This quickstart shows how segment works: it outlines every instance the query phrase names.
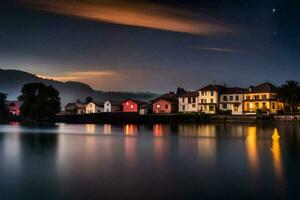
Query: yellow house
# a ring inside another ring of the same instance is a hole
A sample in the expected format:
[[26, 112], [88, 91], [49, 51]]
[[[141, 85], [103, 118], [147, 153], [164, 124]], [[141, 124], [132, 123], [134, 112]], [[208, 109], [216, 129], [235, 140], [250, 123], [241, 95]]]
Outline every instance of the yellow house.
[[279, 110], [283, 110], [284, 107], [282, 102], [279, 101], [277, 97], [277, 87], [276, 87], [272, 84], [268, 82], [259, 85], [255, 87], [250, 87], [249, 90], [244, 92], [244, 114], [247, 115], [252, 114], [256, 114], [256, 110], [260, 110], [265, 114], [277, 114], [278, 109]]

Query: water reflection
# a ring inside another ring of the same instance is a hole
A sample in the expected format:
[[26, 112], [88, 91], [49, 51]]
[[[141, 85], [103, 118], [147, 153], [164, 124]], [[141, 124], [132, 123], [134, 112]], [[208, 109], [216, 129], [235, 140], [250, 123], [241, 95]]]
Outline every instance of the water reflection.
[[4, 163], [6, 167], [7, 170], [13, 171], [19, 169], [19, 167], [21, 167], [20, 163], [21, 155], [20, 138], [20, 134], [18, 133], [15, 133], [11, 134], [5, 134], [4, 137], [4, 142], [3, 147], [4, 147], [3, 151], [4, 155]]
[[178, 127], [178, 134], [181, 136], [186, 136], [203, 137], [207, 137], [211, 138], [216, 137], [216, 126], [214, 125], [208, 125], [190, 124], [179, 124]]
[[272, 145], [271, 149], [273, 157], [274, 166], [276, 177], [281, 178], [282, 178], [283, 173], [282, 170], [282, 164], [281, 153], [280, 140], [279, 142], [280, 136], [278, 131], [276, 127], [272, 136]]
[[216, 139], [210, 138], [206, 138], [202, 139], [198, 139], [198, 146], [197, 144], [198, 150], [198, 154], [200, 158], [206, 160], [206, 161], [211, 163], [215, 163], [216, 157], [217, 148], [216, 143]]
[[156, 137], [160, 137], [170, 135], [171, 130], [170, 129], [170, 125], [164, 124], [154, 124], [153, 127], [153, 135]]
[[94, 124], [87, 124], [85, 125], [86, 129], [86, 132], [90, 134], [95, 134], [96, 130], [96, 125]]
[[258, 163], [257, 146], [257, 132], [256, 127], [248, 127], [247, 129], [246, 142], [246, 146], [249, 163], [250, 164], [250, 168], [253, 173], [257, 173], [258, 169]]
[[111, 124], [104, 124], [103, 129], [103, 133], [108, 135], [112, 133], [112, 129]]
[[127, 136], [136, 136], [138, 132], [138, 125], [134, 124], [128, 124], [124, 126], [124, 134]]

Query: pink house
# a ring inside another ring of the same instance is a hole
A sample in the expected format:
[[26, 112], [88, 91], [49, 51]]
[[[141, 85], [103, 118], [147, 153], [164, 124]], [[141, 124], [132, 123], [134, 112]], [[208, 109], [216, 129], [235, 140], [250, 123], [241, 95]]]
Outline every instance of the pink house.
[[146, 103], [138, 100], [129, 99], [127, 99], [122, 102], [123, 112], [139, 112], [139, 107], [143, 104], [144, 104]]
[[163, 95], [152, 101], [153, 113], [172, 113], [177, 112], [178, 108], [178, 102], [176, 94], [171, 92]]
[[15, 100], [17, 101], [7, 101], [6, 104], [6, 108], [9, 114], [16, 116], [19, 116], [20, 114], [20, 110], [22, 103], [23, 102], [19, 101]]

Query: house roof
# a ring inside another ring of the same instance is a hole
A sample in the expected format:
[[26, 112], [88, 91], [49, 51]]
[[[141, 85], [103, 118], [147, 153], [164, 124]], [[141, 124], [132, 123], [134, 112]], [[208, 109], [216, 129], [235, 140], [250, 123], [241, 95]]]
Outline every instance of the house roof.
[[85, 108], [86, 106], [86, 104], [82, 102], [76, 102], [74, 103], [69, 103], [64, 107], [66, 108], [70, 107]]
[[146, 103], [144, 105], [143, 103], [140, 107], [140, 109], [148, 109], [152, 108], [151, 105], [152, 104]]
[[223, 87], [225, 86], [218, 85], [208, 85], [204, 87], [199, 89], [198, 91], [220, 91], [225, 88]]
[[121, 105], [123, 101], [117, 100], [107, 100], [106, 103], [107, 101], [111, 103], [111, 105], [117, 106]]
[[164, 94], [157, 98], [151, 101], [153, 104], [155, 101], [162, 100], [168, 101], [173, 103], [175, 102], [176, 104], [178, 100], [177, 98], [177, 95], [175, 93], [172, 92]]
[[[97, 105], [98, 106], [104, 106], [104, 102], [97, 101], [93, 101], [89, 103], [93, 103]], [[86, 105], [88, 105], [87, 103]]]
[[192, 91], [194, 92], [187, 92], [179, 96], [179, 98], [182, 97], [198, 97], [199, 95], [200, 94], [196, 91]]
[[139, 100], [127, 98], [128, 99], [123, 100], [122, 103], [122, 104], [127, 101], [129, 100], [134, 102], [135, 103], [139, 105], [142, 105], [146, 103], [146, 102]]
[[278, 88], [272, 84], [268, 82], [264, 82], [266, 83], [263, 83], [252, 88], [252, 87], [248, 88], [250, 89], [244, 92], [246, 93], [255, 93], [270, 92], [277, 92]]
[[234, 87], [226, 87], [222, 90], [222, 94], [243, 94], [245, 90], [244, 88]]

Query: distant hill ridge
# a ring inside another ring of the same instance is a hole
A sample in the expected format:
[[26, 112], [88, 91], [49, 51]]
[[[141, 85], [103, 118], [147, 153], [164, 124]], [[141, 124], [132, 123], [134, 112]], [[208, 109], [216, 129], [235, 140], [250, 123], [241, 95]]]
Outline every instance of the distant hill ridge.
[[108, 99], [113, 100], [122, 100], [126, 98], [131, 98], [143, 100], [149, 100], [153, 98], [157, 97], [157, 94], [148, 92], [130, 92], [108, 91], [97, 91], [95, 90], [87, 84], [80, 82], [70, 81], [64, 82], [42, 78], [30, 73], [18, 70], [6, 69], [0, 69], [0, 92], [8, 94], [8, 99], [16, 99], [19, 95], [24, 84], [29, 83], [39, 82], [43, 83], [47, 85], [51, 85], [59, 91], [62, 102], [62, 106], [66, 105], [69, 102], [73, 102], [78, 99], [83, 100], [88, 96], [92, 96], [95, 100], [100, 101], [104, 101]]

